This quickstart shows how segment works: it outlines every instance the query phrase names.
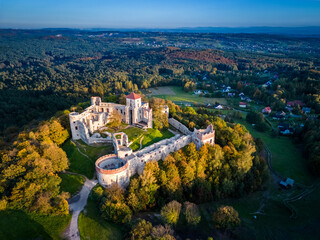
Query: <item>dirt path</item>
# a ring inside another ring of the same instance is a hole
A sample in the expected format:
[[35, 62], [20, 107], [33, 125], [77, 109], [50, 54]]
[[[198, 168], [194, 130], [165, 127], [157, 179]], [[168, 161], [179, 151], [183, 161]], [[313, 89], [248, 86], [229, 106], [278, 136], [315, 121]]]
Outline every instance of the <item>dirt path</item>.
[[78, 225], [78, 221], [80, 213], [83, 210], [87, 203], [87, 199], [92, 188], [97, 184], [97, 180], [89, 180], [87, 178], [79, 194], [80, 197], [79, 197], [78, 201], [71, 203], [69, 206], [70, 211], [73, 211], [72, 216], [71, 222], [68, 229], [65, 234], [68, 239], [73, 240], [80, 240], [80, 237]]
[[143, 146], [142, 143], [142, 142], [144, 138], [144, 135], [140, 140], [140, 146], [139, 150], [141, 150]]
[[[92, 189], [98, 182], [99, 181], [95, 180], [95, 175], [92, 180], [90, 180], [85, 176], [81, 174], [69, 172], [65, 171], [66, 173], [78, 175], [85, 177], [85, 182], [80, 192], [71, 199], [71, 203], [69, 205], [69, 210], [72, 211], [72, 218], [70, 224], [64, 234], [67, 239], [72, 240], [80, 240], [80, 236], [79, 232], [78, 223], [79, 216], [81, 212], [84, 208], [86, 206], [88, 197]], [[91, 159], [85, 154], [81, 152], [76, 142], [75, 144], [79, 153], [86, 157], [87, 159], [91, 161]]]
[[[301, 199], [310, 194], [319, 186], [319, 182], [314, 184], [310, 186], [306, 186], [302, 184], [295, 182], [295, 185], [300, 188], [304, 190], [303, 191], [293, 196], [288, 197], [282, 200], [282, 203], [290, 210], [291, 214], [290, 218], [297, 218], [298, 213], [294, 206], [290, 203], [292, 203]], [[265, 154], [267, 162], [268, 167], [275, 184], [278, 184], [280, 181], [285, 179], [286, 178], [282, 176], [272, 168], [271, 159], [272, 161], [272, 156], [271, 152], [267, 146], [265, 146]], [[257, 212], [255, 213], [260, 213], [261, 215], [262, 210], [266, 203], [269, 197], [269, 191], [265, 191], [262, 202]]]

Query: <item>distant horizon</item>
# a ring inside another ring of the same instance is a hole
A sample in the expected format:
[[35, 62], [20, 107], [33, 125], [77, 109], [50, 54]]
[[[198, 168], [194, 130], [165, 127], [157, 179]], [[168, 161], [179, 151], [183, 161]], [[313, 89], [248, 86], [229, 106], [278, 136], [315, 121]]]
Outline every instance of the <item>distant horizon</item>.
[[141, 27], [137, 26], [127, 27], [106, 27], [100, 26], [94, 27], [96, 26], [88, 27], [62, 27], [64, 26], [58, 27], [60, 26], [54, 27], [56, 26], [48, 27], [2, 27], [0, 24], [0, 29], [5, 29], [26, 30], [34, 30], [55, 29], [75, 29], [79, 30], [94, 29], [166, 29], [170, 30], [179, 29], [188, 29], [209, 28], [219, 28], [236, 29], [257, 28], [320, 28], [320, 24], [318, 25], [308, 25], [298, 26], [300, 25], [292, 26], [287, 26], [281, 25], [277, 26], [261, 25], [235, 26], [197, 26], [191, 27], [187, 26], [173, 27]]
[[277, 27], [267, 26], [249, 26], [247, 27], [189, 27], [167, 28], [141, 28], [137, 27], [125, 28], [113, 28], [101, 27], [97, 28], [93, 27], [87, 28], [68, 28], [64, 27], [40, 28], [0, 28], [0, 30], [8, 30], [37, 31], [76, 31], [109, 32], [153, 32], [176, 33], [202, 33], [241, 34], [264, 34], [302, 36], [313, 36], [320, 37], [320, 26], [305, 26], [289, 27], [281, 26]]
[[0, 2], [0, 28], [36, 29], [49, 28], [107, 28], [126, 29], [130, 28], [165, 29], [210, 27], [234, 28], [255, 26], [256, 27], [270, 26], [271, 27], [291, 27], [320, 26], [320, 0], [227, 0], [223, 1], [213, 0], [200, 0], [196, 1], [190, 0], [154, 0], [150, 1], [142, 0], [120, 0], [116, 1], [108, 0], [57, 0], [53, 1], [31, 0], [11, 0]]

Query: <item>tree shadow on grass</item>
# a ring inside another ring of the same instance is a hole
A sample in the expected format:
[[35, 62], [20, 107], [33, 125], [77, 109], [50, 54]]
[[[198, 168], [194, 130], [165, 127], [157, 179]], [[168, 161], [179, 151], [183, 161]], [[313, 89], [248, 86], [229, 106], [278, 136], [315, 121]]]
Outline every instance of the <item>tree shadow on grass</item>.
[[5, 240], [15, 240], [39, 239], [53, 239], [45, 230], [42, 225], [31, 219], [29, 215], [22, 211], [16, 210], [7, 210], [3, 211], [0, 211], [0, 239]]

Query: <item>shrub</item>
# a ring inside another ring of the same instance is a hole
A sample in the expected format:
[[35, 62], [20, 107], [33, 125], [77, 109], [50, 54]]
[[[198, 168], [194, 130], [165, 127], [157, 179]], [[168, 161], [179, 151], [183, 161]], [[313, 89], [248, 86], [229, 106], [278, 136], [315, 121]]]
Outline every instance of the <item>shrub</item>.
[[217, 210], [213, 215], [213, 221], [215, 225], [216, 228], [223, 229], [223, 230], [232, 229], [240, 225], [240, 221], [238, 213], [232, 206], [222, 206], [217, 209]]

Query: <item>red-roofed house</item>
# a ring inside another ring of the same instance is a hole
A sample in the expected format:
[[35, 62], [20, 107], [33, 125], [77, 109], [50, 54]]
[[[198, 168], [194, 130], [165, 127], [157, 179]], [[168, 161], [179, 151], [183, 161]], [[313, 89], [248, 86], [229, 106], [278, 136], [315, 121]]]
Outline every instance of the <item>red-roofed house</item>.
[[266, 108], [262, 109], [262, 113], [265, 113], [270, 114], [272, 110], [271, 109], [270, 107], [264, 107]]
[[239, 102], [239, 107], [244, 108], [248, 107], [247, 106], [247, 103], [245, 102]]
[[293, 101], [288, 101], [287, 104], [288, 107], [294, 107], [296, 105], [302, 107], [306, 105], [300, 100], [295, 100]]

